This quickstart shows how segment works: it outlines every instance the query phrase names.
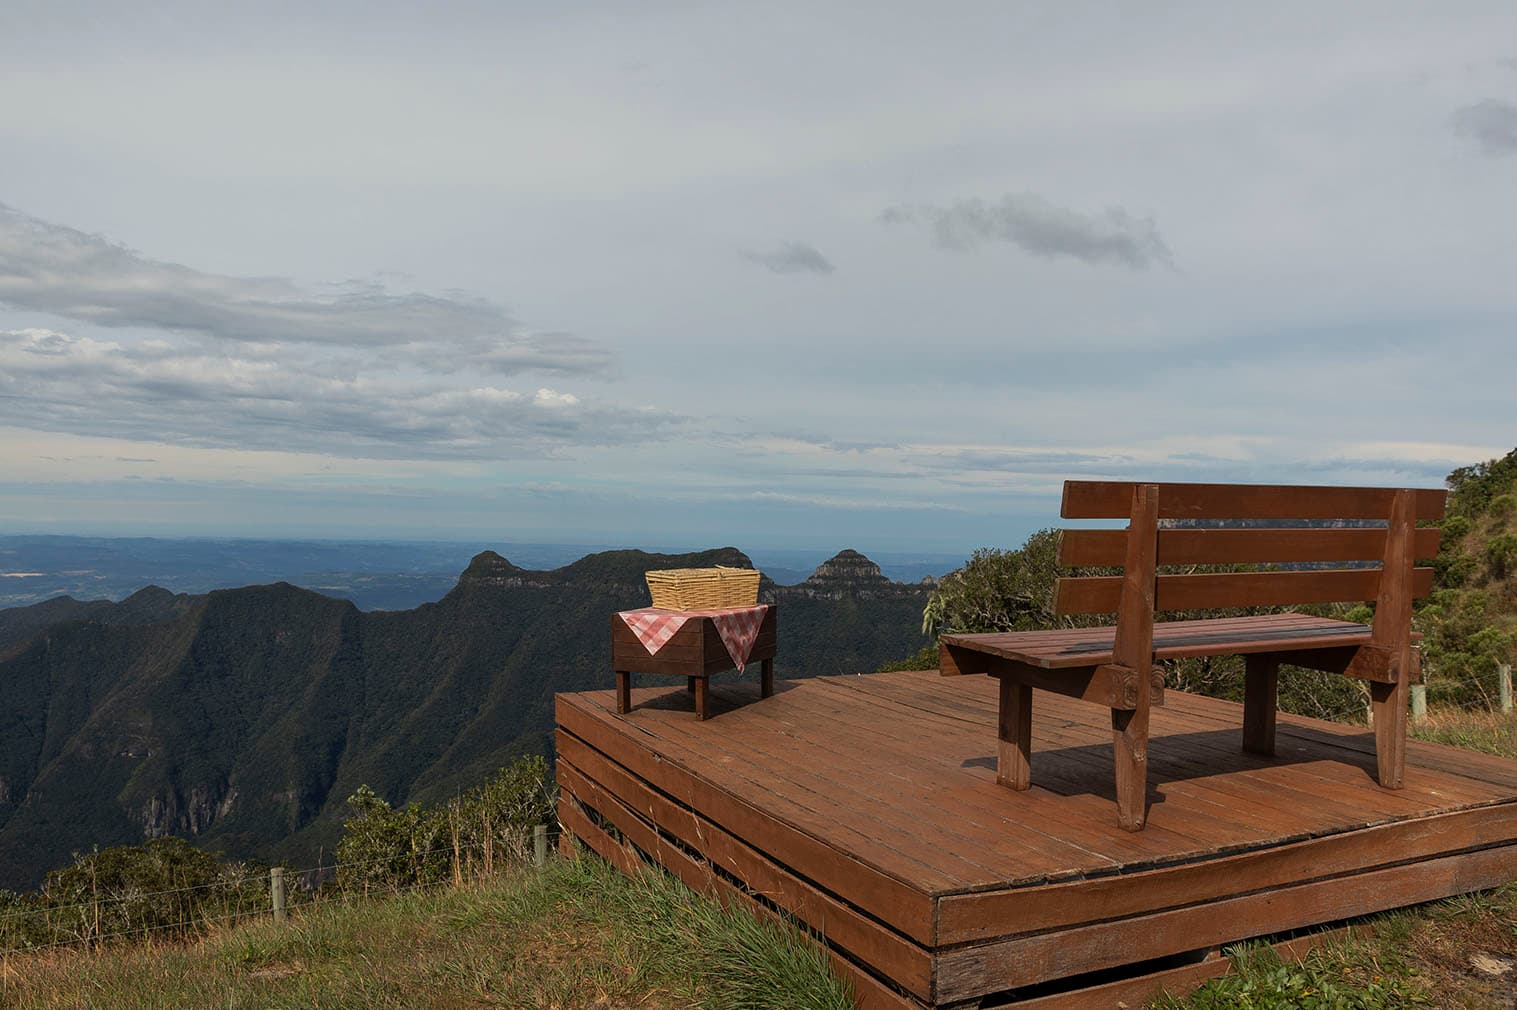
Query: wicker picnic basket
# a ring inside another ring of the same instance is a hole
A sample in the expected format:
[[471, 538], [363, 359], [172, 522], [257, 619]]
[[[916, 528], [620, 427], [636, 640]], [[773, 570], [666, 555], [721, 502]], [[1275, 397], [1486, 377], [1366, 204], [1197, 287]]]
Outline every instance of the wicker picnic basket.
[[656, 570], [645, 572], [653, 607], [682, 611], [751, 607], [757, 604], [760, 574], [757, 570], [719, 566], [712, 568]]

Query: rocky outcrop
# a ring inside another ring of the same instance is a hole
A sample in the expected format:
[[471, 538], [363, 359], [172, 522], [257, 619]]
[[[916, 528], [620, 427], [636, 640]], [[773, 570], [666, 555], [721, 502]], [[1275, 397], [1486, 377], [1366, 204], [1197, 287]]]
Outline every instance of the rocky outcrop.
[[504, 587], [521, 585], [523, 576], [545, 573], [532, 573], [515, 565], [493, 550], [486, 550], [474, 556], [459, 578], [457, 588]]
[[236, 803], [237, 791], [235, 787], [216, 790], [202, 784], [191, 788], [187, 796], [182, 796], [176, 791], [160, 796], [154, 796], [141, 807], [139, 817], [144, 838], [155, 838], [173, 835], [194, 837], [207, 830], [219, 819], [231, 813]]
[[845, 549], [818, 567], [807, 581], [816, 585], [839, 584], [865, 585], [890, 581], [883, 576], [880, 567], [858, 551]]
[[922, 583], [912, 584], [894, 582], [883, 575], [878, 565], [856, 550], [845, 549], [819, 566], [809, 578], [796, 586], [769, 586], [765, 594], [766, 599], [776, 603], [796, 599], [814, 599], [837, 600], [848, 598], [870, 599], [875, 598], [924, 597], [931, 591], [931, 586]]

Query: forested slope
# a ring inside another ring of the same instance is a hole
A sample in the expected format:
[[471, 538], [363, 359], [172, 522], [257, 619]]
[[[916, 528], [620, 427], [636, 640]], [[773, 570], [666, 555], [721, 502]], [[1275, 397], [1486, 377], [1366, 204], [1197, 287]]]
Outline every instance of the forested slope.
[[[592, 555], [556, 571], [528, 571], [489, 551], [476, 556], [444, 599], [409, 611], [363, 613], [349, 603], [281, 583], [181, 597], [151, 588], [117, 604], [59, 600], [0, 614], [0, 887], [28, 887], [77, 850], [175, 833], [235, 856], [305, 858], [334, 843], [345, 799], [363, 783], [393, 802], [434, 799], [476, 783], [517, 754], [549, 749], [553, 693], [610, 686], [608, 618], [614, 611], [647, 604], [646, 569], [716, 564], [750, 565], [741, 551], [726, 549], [672, 556], [620, 551]], [[920, 614], [928, 588], [890, 582], [865, 557], [845, 551], [797, 587], [764, 586], [765, 597], [780, 602], [780, 677], [864, 671], [921, 646]]]

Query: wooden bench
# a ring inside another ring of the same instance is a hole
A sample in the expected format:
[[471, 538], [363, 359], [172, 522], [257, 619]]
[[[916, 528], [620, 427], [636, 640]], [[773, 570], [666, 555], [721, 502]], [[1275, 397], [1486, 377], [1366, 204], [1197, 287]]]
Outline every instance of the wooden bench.
[[[1273, 755], [1279, 663], [1345, 674], [1369, 682], [1380, 785], [1402, 787], [1409, 685], [1421, 672], [1411, 622], [1412, 600], [1431, 593], [1433, 571], [1414, 564], [1437, 553], [1439, 529], [1416, 527], [1417, 521], [1442, 519], [1446, 493], [1440, 490], [1066, 481], [1060, 515], [1067, 519], [1129, 519], [1128, 529], [1063, 530], [1057, 560], [1062, 567], [1122, 567], [1121, 576], [1058, 578], [1053, 610], [1060, 615], [1117, 613], [1115, 626], [1014, 633], [943, 635], [939, 666], [944, 675], [983, 673], [1000, 679], [998, 782], [1020, 791], [1030, 786], [1031, 700], [1034, 687], [1106, 705], [1112, 712], [1118, 824], [1139, 831], [1146, 821], [1146, 768], [1150, 706], [1163, 702], [1163, 684], [1155, 660], [1230, 654], [1245, 655], [1244, 750]], [[1155, 611], [1264, 607], [1373, 600], [1377, 606], [1372, 626], [1291, 613], [1155, 623]], [[1162, 520], [1381, 520], [1379, 528], [1176, 528]], [[1264, 570], [1221, 573], [1159, 573], [1166, 566], [1262, 565]], [[1321, 568], [1314, 564], [1379, 561], [1379, 567]]]

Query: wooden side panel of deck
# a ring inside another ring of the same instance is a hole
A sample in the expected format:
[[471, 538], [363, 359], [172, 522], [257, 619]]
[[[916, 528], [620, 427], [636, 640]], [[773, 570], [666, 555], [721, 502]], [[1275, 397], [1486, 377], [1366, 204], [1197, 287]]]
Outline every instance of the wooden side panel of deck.
[[557, 697], [560, 816], [568, 830], [607, 857], [624, 861], [634, 850], [708, 892], [786, 912], [825, 936], [838, 967], [853, 976], [863, 1006], [932, 1006], [989, 996], [992, 1003], [1080, 976], [1486, 887], [1517, 878], [1517, 763], [1434, 745], [1412, 744], [1405, 789], [1389, 791], [1376, 786], [1373, 739], [1367, 730], [1281, 715], [1276, 757], [1243, 753], [1240, 705], [1173, 692], [1153, 716], [1148, 828], [1137, 835], [1118, 829], [1111, 814], [1111, 742], [1104, 710], [1040, 692], [1034, 718], [1034, 788], [1018, 793], [995, 784], [996, 683], [985, 677], [942, 678], [933, 672], [814, 679], [781, 684], [775, 696], [758, 703], [756, 684], [713, 688], [715, 718], [698, 723], [682, 689], [641, 689], [633, 714], [617, 717], [611, 690]]

